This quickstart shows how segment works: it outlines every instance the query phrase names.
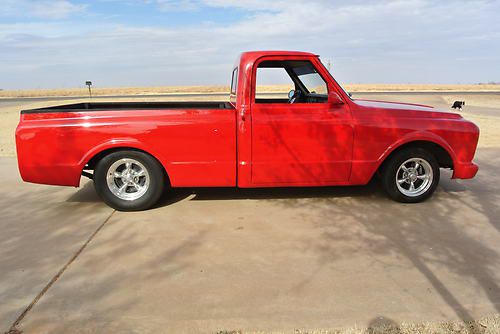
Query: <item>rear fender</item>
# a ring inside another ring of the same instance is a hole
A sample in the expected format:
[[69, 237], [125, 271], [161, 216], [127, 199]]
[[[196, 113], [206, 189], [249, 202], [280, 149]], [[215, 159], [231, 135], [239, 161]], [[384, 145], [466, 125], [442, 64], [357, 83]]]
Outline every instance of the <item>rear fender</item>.
[[89, 151], [84, 156], [79, 163], [80, 170], [83, 171], [84, 167], [88, 164], [91, 159], [101, 153], [107, 150], [114, 149], [135, 149], [146, 152], [158, 160], [166, 171], [166, 162], [155, 152], [141, 142], [136, 139], [132, 138], [116, 138], [111, 140], [104, 142], [94, 147]]

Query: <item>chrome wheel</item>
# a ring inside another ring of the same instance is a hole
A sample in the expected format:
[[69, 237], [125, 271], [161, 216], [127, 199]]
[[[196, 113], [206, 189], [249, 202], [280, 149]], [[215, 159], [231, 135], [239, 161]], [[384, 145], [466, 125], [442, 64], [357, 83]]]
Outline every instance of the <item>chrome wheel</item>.
[[144, 165], [135, 159], [123, 158], [113, 163], [109, 168], [106, 175], [107, 183], [109, 190], [117, 197], [123, 200], [133, 201], [143, 196], [146, 192], [150, 184], [150, 177], [148, 172]]
[[396, 184], [399, 191], [404, 195], [410, 197], [416, 197], [421, 195], [427, 191], [431, 187], [433, 180], [433, 170], [431, 164], [427, 161], [421, 158], [410, 158], [401, 164], [396, 173]]

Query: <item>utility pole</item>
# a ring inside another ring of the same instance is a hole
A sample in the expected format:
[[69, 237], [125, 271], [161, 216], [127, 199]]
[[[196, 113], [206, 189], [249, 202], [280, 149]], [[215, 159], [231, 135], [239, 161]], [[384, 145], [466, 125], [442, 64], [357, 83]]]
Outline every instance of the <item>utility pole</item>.
[[88, 86], [89, 94], [90, 98], [92, 98], [92, 90], [91, 92], [92, 81], [86, 81], [86, 83], [84, 83]]

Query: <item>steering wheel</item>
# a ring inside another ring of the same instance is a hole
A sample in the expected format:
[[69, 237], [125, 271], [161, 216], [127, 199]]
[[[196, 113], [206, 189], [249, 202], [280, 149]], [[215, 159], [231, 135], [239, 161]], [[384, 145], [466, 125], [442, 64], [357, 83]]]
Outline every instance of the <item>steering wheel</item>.
[[[289, 98], [288, 102], [291, 104], [295, 103], [300, 97], [302, 94], [303, 93], [299, 90], [291, 90], [289, 94]], [[290, 93], [294, 92], [293, 93], [293, 94]]]

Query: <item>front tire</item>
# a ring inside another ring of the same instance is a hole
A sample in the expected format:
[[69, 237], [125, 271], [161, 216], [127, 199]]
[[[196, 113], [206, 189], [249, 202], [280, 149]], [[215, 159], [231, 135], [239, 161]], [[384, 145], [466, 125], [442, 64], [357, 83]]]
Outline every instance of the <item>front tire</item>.
[[111, 207], [120, 211], [136, 211], [148, 209], [157, 203], [163, 192], [166, 184], [166, 178], [162, 167], [158, 161], [153, 157], [145, 153], [138, 151], [127, 150], [114, 152], [107, 155], [98, 162], [94, 172], [94, 182], [96, 191], [103, 201]]
[[416, 203], [424, 201], [432, 195], [437, 187], [440, 177], [440, 172], [439, 165], [435, 157], [424, 149], [416, 148], [405, 149], [393, 155], [384, 165], [382, 169], [382, 184], [389, 197], [396, 201], [406, 203]]

